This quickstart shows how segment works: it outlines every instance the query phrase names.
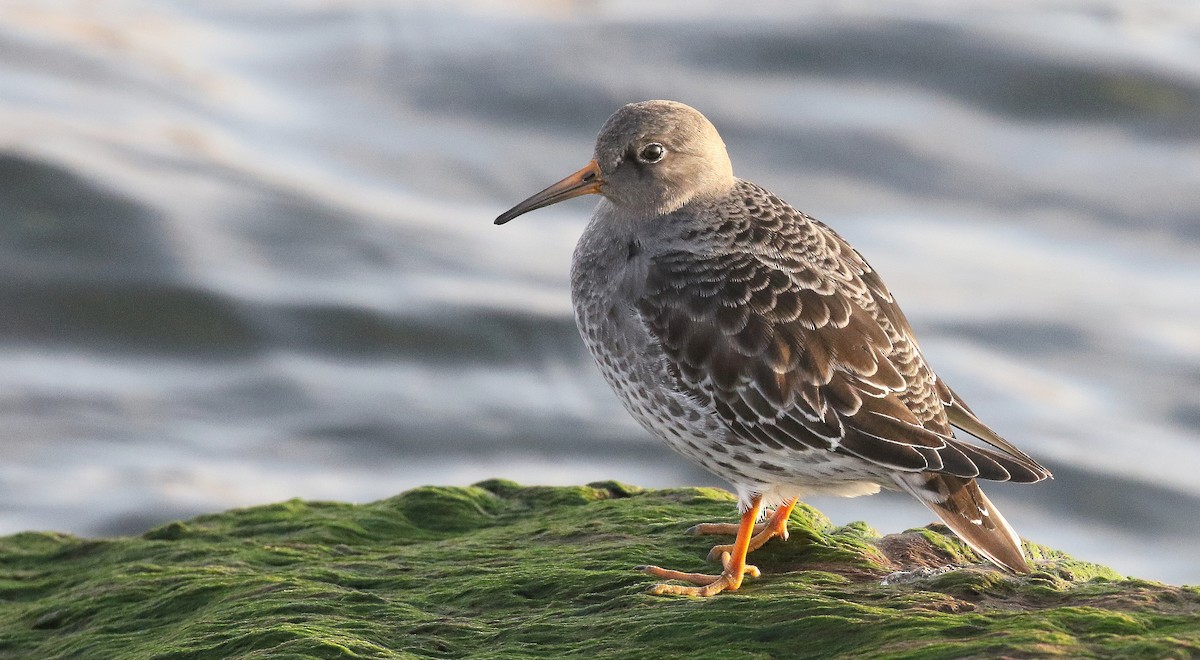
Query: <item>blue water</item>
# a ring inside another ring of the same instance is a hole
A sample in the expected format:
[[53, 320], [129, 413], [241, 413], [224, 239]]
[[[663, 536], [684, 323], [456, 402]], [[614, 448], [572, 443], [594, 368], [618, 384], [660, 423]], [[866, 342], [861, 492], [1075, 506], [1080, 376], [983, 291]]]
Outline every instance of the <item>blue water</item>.
[[[575, 200], [493, 228], [496, 214], [585, 163], [602, 120], [627, 101], [671, 97], [701, 108], [725, 136], [736, 170], [840, 230], [880, 270], [912, 320], [927, 358], [987, 422], [1054, 470], [1056, 480], [1033, 486], [992, 485], [988, 490], [1022, 535], [1138, 575], [1176, 582], [1200, 583], [1194, 548], [1200, 540], [1200, 60], [1200, 8], [1173, 2], [897, 2], [767, 3], [747, 13], [726, 3], [389, 2], [149, 3], [115, 0], [74, 5], [7, 0], [0, 7], [0, 514], [0, 533], [49, 528], [91, 535], [134, 533], [171, 518], [295, 497], [369, 501], [424, 483], [465, 484], [493, 476], [556, 485], [615, 478], [647, 486], [717, 483], [659, 446], [629, 419], [598, 376], [574, 331], [567, 288], [568, 258], [593, 202]], [[900, 496], [815, 501], [838, 521], [865, 519], [885, 532], [928, 522], [926, 510]]]

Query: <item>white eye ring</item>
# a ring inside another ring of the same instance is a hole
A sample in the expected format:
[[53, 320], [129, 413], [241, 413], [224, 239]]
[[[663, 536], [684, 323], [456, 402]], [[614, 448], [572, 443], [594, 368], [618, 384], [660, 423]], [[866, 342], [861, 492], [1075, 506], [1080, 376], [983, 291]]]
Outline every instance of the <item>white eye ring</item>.
[[666, 150], [661, 143], [651, 143], [644, 146], [638, 153], [638, 159], [643, 162], [648, 163], [656, 163], [662, 160], [666, 154]]

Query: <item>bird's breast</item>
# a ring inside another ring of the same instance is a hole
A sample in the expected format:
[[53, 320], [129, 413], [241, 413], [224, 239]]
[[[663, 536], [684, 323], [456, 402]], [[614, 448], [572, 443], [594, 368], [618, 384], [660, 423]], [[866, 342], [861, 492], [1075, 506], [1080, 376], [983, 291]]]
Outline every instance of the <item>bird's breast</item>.
[[710, 404], [703, 403], [682, 390], [659, 340], [650, 330], [638, 309], [638, 302], [643, 293], [650, 262], [653, 258], [653, 245], [631, 232], [605, 225], [603, 217], [597, 217], [584, 233], [576, 249], [572, 269], [572, 294], [578, 328], [602, 375], [634, 418], [645, 428], [688, 457], [704, 463], [716, 452], [725, 433]]

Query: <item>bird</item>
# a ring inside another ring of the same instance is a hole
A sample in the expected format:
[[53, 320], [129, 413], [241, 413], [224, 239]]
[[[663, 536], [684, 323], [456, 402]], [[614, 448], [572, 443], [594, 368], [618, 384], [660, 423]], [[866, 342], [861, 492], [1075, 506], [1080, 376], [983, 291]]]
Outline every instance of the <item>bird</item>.
[[687, 573], [650, 565], [639, 568], [663, 581], [649, 588], [655, 594], [705, 597], [739, 589], [745, 577], [761, 574], [745, 557], [772, 538], [788, 539], [787, 520], [798, 499], [815, 494], [854, 497], [886, 489], [907, 492], [929, 508], [972, 549], [1005, 571], [1020, 575], [1031, 571], [1017, 533], [979, 488], [979, 480], [1033, 483], [1053, 476], [1047, 469], [987, 426], [926, 362], [907, 319], [878, 273], [842, 236], [755, 183], [735, 177], [726, 145], [711, 122], [696, 109], [676, 101], [652, 100], [623, 105], [601, 126], [592, 159], [584, 167], [521, 202], [495, 219], [498, 226], [530, 211], [589, 193], [601, 198], [573, 253], [570, 280], [575, 319], [581, 336], [605, 380], [638, 423], [677, 452], [729, 483], [737, 495], [740, 520], [736, 525], [713, 523], [694, 526], [693, 533], [733, 533], [734, 543], [714, 547], [708, 559], [721, 561], [721, 574]]

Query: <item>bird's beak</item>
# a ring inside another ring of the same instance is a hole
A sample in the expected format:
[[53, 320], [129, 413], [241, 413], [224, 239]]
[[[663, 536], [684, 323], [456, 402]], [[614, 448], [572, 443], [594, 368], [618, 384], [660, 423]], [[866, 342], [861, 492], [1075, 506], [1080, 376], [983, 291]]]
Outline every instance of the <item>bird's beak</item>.
[[501, 225], [527, 212], [582, 195], [600, 193], [603, 182], [600, 168], [596, 160], [591, 160], [586, 166], [572, 174], [521, 202], [495, 219], [495, 225]]

